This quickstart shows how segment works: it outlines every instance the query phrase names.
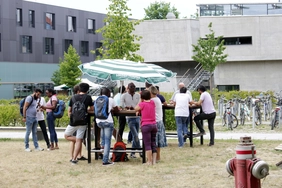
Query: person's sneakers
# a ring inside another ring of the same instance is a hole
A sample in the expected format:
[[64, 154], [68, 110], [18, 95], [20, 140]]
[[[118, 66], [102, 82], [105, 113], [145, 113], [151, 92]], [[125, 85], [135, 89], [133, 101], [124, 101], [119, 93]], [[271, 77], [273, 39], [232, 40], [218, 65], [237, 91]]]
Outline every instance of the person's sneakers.
[[134, 155], [136, 154], [130, 154], [130, 158], [138, 158]]
[[79, 157], [81, 158], [77, 158], [77, 160], [86, 160], [88, 159], [83, 156]]
[[99, 154], [98, 157], [98, 159], [103, 159], [103, 154]]
[[75, 165], [79, 162], [76, 160], [70, 160], [70, 161], [72, 165]]
[[196, 135], [199, 136], [206, 135], [206, 133], [205, 132], [201, 132]]
[[214, 146], [214, 144], [209, 143], [208, 146]]
[[104, 165], [102, 166], [109, 166], [114, 165], [114, 162], [107, 162], [102, 164]]
[[43, 151], [45, 149], [38, 147], [34, 149], [36, 150], [34, 151]]
[[[183, 139], [186, 139], [190, 137], [186, 134], [183, 136]], [[186, 141], [187, 140], [185, 140], [185, 141]]]
[[127, 142], [127, 144], [131, 144], [132, 143], [129, 139]]
[[26, 148], [25, 150], [26, 152], [30, 152], [33, 151], [29, 148]]
[[143, 158], [143, 153], [139, 153], [140, 157]]

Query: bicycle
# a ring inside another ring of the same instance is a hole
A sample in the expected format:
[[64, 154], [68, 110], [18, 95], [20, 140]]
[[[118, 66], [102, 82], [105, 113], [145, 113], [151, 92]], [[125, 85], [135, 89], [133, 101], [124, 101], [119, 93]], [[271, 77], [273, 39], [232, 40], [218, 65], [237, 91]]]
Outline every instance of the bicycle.
[[256, 99], [254, 102], [254, 105], [253, 106], [255, 109], [253, 116], [256, 125], [260, 125], [262, 121], [261, 118], [260, 100], [261, 101], [260, 99]]
[[271, 112], [270, 121], [271, 130], [272, 130], [277, 127], [278, 127], [278, 126], [280, 122], [281, 107], [282, 105], [282, 99], [280, 95], [277, 95], [277, 97], [273, 97], [277, 99], [277, 107], [275, 107], [275, 109]]
[[246, 117], [248, 117], [250, 120], [250, 112], [247, 105], [246, 100], [246, 99], [241, 100], [243, 99], [239, 100], [238, 100], [240, 104], [240, 124], [243, 125], [244, 125]]
[[235, 115], [231, 112], [231, 108], [233, 104], [233, 103], [230, 99], [228, 102], [224, 104], [224, 109], [225, 109], [222, 119], [222, 124], [224, 127], [227, 123], [228, 124], [228, 128], [230, 128], [232, 130], [238, 126], [238, 120], [236, 116], [237, 115]]

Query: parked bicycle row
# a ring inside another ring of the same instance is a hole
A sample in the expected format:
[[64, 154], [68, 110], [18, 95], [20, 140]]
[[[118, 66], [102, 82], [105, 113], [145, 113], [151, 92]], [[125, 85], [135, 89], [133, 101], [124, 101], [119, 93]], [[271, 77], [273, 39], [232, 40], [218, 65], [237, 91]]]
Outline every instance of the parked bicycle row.
[[[220, 116], [222, 120], [222, 125], [227, 127], [227, 128], [232, 130], [237, 127], [240, 122], [240, 125], [244, 125], [246, 121], [252, 121], [254, 125], [260, 125], [264, 121], [269, 121], [269, 126], [270, 124], [272, 130], [277, 127], [280, 127], [280, 123], [282, 122], [281, 118], [282, 118], [281, 112], [282, 104], [282, 96], [280, 93], [276, 93], [276, 95], [272, 96], [268, 94], [261, 94], [257, 96], [249, 96], [245, 98], [241, 98], [238, 96], [233, 96], [233, 98], [227, 99], [223, 95], [219, 97], [218, 104], [218, 111]], [[274, 100], [276, 106], [274, 109], [272, 104]]]

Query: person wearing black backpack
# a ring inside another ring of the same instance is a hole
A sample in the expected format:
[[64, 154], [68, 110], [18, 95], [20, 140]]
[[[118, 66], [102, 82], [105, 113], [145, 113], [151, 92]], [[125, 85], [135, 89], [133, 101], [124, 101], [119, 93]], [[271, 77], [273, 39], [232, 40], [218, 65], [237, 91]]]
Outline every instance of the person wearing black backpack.
[[[80, 83], [79, 86], [79, 90], [80, 92], [72, 97], [69, 103], [68, 114], [70, 118], [70, 122], [66, 129], [64, 134], [66, 139], [74, 143], [75, 143], [74, 153], [72, 158], [70, 162], [75, 165], [78, 161], [77, 157], [81, 150], [82, 144], [82, 142], [84, 138], [84, 134], [86, 130], [87, 126], [87, 114], [88, 112], [92, 112], [93, 114], [94, 108], [92, 99], [90, 95], [86, 95], [89, 89], [89, 85], [86, 83]], [[76, 136], [73, 135], [76, 130]]]

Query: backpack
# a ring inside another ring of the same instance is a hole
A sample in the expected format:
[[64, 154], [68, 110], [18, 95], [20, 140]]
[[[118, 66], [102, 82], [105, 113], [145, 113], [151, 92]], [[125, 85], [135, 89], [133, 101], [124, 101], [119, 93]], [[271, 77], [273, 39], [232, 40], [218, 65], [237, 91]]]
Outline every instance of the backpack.
[[86, 99], [87, 95], [84, 95], [81, 101], [80, 100], [76, 100], [75, 96], [78, 96], [76, 95], [74, 96], [73, 96], [71, 100], [72, 100], [72, 111], [71, 118], [72, 116], [72, 121], [71, 125], [73, 126], [82, 125], [86, 125], [87, 123], [87, 110], [84, 103]]
[[[129, 160], [127, 156], [126, 152], [113, 152], [112, 158], [112, 162], [125, 162]], [[113, 148], [113, 150], [126, 150], [126, 146], [124, 142], [120, 141], [118, 142], [116, 142]]]
[[[26, 97], [22, 99], [21, 100], [19, 104], [20, 104], [20, 113], [22, 117], [23, 115], [23, 109], [25, 102], [25, 101], [27, 97]], [[28, 104], [26, 111], [32, 103], [33, 102], [33, 98], [31, 95], [32, 99], [31, 102], [29, 104], [29, 106]]]
[[[57, 105], [56, 107], [53, 111], [53, 116], [56, 118], [62, 118], [64, 114], [65, 108], [65, 102], [63, 100], [59, 100], [57, 101]], [[52, 101], [50, 98], [51, 102], [51, 106], [52, 105]]]
[[104, 120], [108, 118], [109, 114], [109, 109], [108, 104], [109, 106], [109, 100], [107, 96], [99, 96], [95, 101], [94, 105], [94, 109], [95, 117], [99, 119], [103, 119]]

